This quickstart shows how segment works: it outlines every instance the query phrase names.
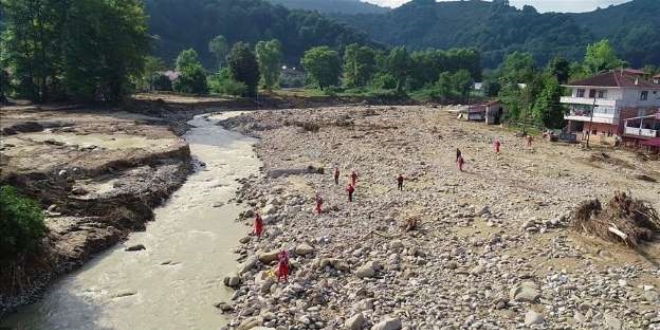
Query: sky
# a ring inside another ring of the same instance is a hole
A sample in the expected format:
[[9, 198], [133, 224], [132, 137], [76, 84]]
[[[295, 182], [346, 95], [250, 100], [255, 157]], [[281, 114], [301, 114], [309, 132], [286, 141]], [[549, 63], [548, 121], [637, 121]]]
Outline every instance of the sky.
[[[595, 10], [598, 7], [604, 8], [610, 5], [624, 3], [631, 0], [509, 0], [511, 5], [521, 8], [524, 5], [531, 5], [536, 8], [539, 12], [547, 12], [551, 11], [558, 12], [586, 12]], [[362, 0], [364, 1], [383, 6], [396, 7], [408, 1], [409, 0]], [[449, 0], [436, 0], [439, 1], [451, 1]]]

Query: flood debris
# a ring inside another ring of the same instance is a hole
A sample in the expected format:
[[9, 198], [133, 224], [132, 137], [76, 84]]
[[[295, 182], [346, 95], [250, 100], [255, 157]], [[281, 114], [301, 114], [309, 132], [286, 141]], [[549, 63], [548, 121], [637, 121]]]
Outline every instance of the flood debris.
[[581, 233], [595, 236], [607, 241], [624, 244], [633, 249], [645, 241], [650, 241], [655, 234], [660, 234], [660, 217], [657, 211], [648, 203], [642, 200], [636, 199], [624, 192], [617, 191], [604, 209], [598, 199], [583, 202], [573, 211], [572, 220], [572, 228]]

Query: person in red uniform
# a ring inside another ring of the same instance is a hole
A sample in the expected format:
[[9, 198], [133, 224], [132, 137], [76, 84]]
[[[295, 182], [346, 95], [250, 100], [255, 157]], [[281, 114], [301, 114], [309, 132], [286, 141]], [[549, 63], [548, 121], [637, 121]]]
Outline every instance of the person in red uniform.
[[500, 152], [501, 143], [498, 138], [497, 140], [496, 138], [495, 144], [494, 142], [495, 152], [498, 153]]
[[355, 190], [354, 186], [350, 184], [349, 184], [346, 190], [348, 193], [348, 198], [349, 202], [352, 202], [353, 200], [353, 194]]
[[340, 182], [339, 181], [340, 172], [338, 167], [335, 167], [334, 176], [335, 183], [336, 185]]
[[532, 146], [533, 137], [531, 135], [527, 135], [527, 145], [530, 149]]
[[462, 156], [459, 156], [457, 162], [458, 167], [461, 172], [463, 171], [463, 167], [465, 162]]
[[260, 238], [262, 234], [263, 230], [263, 225], [264, 227], [263, 220], [258, 212], [256, 213], [254, 225], [254, 232], [257, 237]]
[[278, 255], [278, 269], [277, 274], [278, 278], [278, 282], [283, 279], [284, 281], [288, 281], [289, 267], [289, 260], [288, 253], [284, 250], [282, 250]]
[[403, 174], [400, 174], [397, 179], [398, 187], [398, 188], [401, 192], [403, 190], [403, 186], [404, 178]]
[[322, 212], [322, 208], [323, 200], [320, 195], [320, 194], [317, 193], [316, 196], [316, 210], [317, 214], [321, 214]]
[[357, 174], [355, 170], [353, 170], [351, 174], [351, 183], [354, 188], [356, 185], [358, 175]]

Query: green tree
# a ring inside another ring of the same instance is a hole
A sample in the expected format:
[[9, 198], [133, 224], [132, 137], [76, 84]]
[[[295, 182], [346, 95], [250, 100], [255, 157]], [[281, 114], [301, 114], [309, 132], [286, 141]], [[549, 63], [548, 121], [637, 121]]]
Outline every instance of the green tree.
[[465, 70], [466, 69], [461, 69], [453, 74], [451, 77], [452, 85], [455, 92], [460, 96], [461, 100], [465, 100], [468, 96], [474, 84], [474, 81], [471, 76], [469, 71]]
[[607, 38], [587, 46], [586, 54], [584, 60], [584, 69], [586, 73], [592, 75], [602, 71], [620, 68], [626, 66], [626, 62], [618, 58], [614, 49]]
[[139, 80], [139, 88], [144, 89], [150, 90], [154, 89], [154, 83], [156, 79], [158, 79], [162, 72], [166, 70], [166, 67], [162, 59], [156, 57], [150, 56], [146, 56], [143, 70]]
[[18, 193], [14, 187], [10, 186], [0, 186], [0, 216], [0, 260], [6, 260], [16, 258], [18, 254], [34, 251], [39, 246], [41, 238], [45, 235], [46, 229], [44, 222], [44, 216], [40, 206], [37, 202], [25, 197]]
[[208, 89], [206, 73], [201, 63], [198, 58], [197, 53], [194, 49], [188, 49], [182, 51], [176, 59], [176, 67], [179, 75], [173, 84], [173, 90], [181, 93], [200, 94], [204, 94], [208, 93]]
[[402, 91], [404, 87], [406, 79], [408, 75], [410, 67], [410, 58], [405, 48], [403, 47], [395, 47], [391, 49], [391, 50], [387, 58], [387, 64], [388, 72], [394, 76], [397, 81], [397, 90]]
[[261, 80], [263, 85], [267, 90], [271, 90], [276, 87], [277, 87], [281, 73], [281, 67], [282, 55], [281, 44], [278, 40], [274, 39], [266, 42], [262, 41], [258, 42], [255, 48], [257, 60], [259, 65], [259, 69], [262, 76]]
[[7, 102], [7, 97], [9, 96], [10, 88], [11, 88], [9, 75], [4, 69], [0, 68], [0, 104]]
[[303, 66], [312, 80], [317, 84], [319, 88], [324, 89], [328, 87], [338, 85], [341, 72], [341, 62], [338, 53], [326, 46], [319, 46], [306, 51], [301, 61]]
[[229, 47], [226, 39], [223, 35], [219, 35], [215, 37], [209, 42], [208, 47], [209, 52], [213, 55], [216, 62], [218, 71], [221, 70], [222, 66], [229, 51]]
[[498, 70], [503, 83], [510, 85], [515, 85], [519, 83], [525, 83], [529, 82], [533, 79], [535, 71], [535, 64], [532, 55], [529, 53], [514, 52], [506, 57], [504, 61], [500, 66]]
[[541, 125], [550, 128], [563, 128], [564, 124], [564, 116], [565, 112], [563, 107], [560, 102], [560, 99], [563, 93], [562, 89], [556, 77], [552, 76], [546, 76], [541, 78], [543, 81], [543, 88], [534, 103], [533, 111], [536, 125]]
[[344, 53], [344, 58], [343, 69], [346, 85], [351, 88], [356, 87], [365, 87], [376, 71], [376, 60], [374, 51], [370, 48], [366, 46], [361, 46], [357, 44], [352, 44], [347, 46]]
[[244, 83], [247, 87], [247, 96], [255, 96], [257, 92], [258, 84], [260, 76], [259, 64], [258, 63], [255, 54], [250, 49], [249, 45], [247, 43], [239, 42], [233, 46], [228, 58], [228, 63], [232, 78], [236, 81]]
[[441, 98], [442, 102], [446, 102], [454, 97], [454, 87], [452, 79], [452, 74], [446, 71], [441, 73], [436, 84], [437, 95]]
[[556, 78], [558, 82], [562, 84], [567, 82], [570, 76], [571, 70], [571, 64], [565, 57], [559, 56], [555, 56], [548, 64], [546, 70], [548, 73]]

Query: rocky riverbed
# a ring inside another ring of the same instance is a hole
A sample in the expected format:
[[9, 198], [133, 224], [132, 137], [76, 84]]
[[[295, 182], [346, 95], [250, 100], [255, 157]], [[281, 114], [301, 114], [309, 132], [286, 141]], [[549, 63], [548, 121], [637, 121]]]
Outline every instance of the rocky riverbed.
[[[264, 165], [262, 177], [243, 180], [235, 202], [251, 208], [240, 217], [249, 232], [255, 210], [262, 213], [265, 221], [265, 236], [260, 240], [246, 235], [235, 251], [242, 264], [225, 278], [225, 284], [237, 288], [232, 301], [216, 306], [230, 317], [229, 329], [555, 329], [660, 329], [660, 243], [647, 244], [638, 251], [576, 234], [568, 229], [573, 206], [588, 198], [610, 199], [614, 190], [630, 191], [636, 198], [646, 199], [660, 210], [659, 162], [645, 161], [626, 151], [594, 150], [536, 140], [531, 149], [511, 131], [462, 121], [439, 109], [412, 106], [408, 107], [353, 107], [257, 112], [222, 122], [224, 126], [261, 138], [256, 150]], [[277, 282], [273, 275], [277, 253], [284, 248], [290, 252], [293, 271], [288, 282]], [[354, 201], [349, 204], [345, 190], [352, 169], [359, 174]], [[465, 173], [456, 170], [456, 148], [460, 148], [467, 163]], [[321, 216], [313, 213], [316, 192], [325, 200]], [[341, 170], [340, 185], [335, 185], [332, 174], [336, 165]], [[491, 145], [496, 138], [502, 142], [502, 153], [495, 154]], [[398, 174], [405, 175], [403, 192], [396, 188]]]

